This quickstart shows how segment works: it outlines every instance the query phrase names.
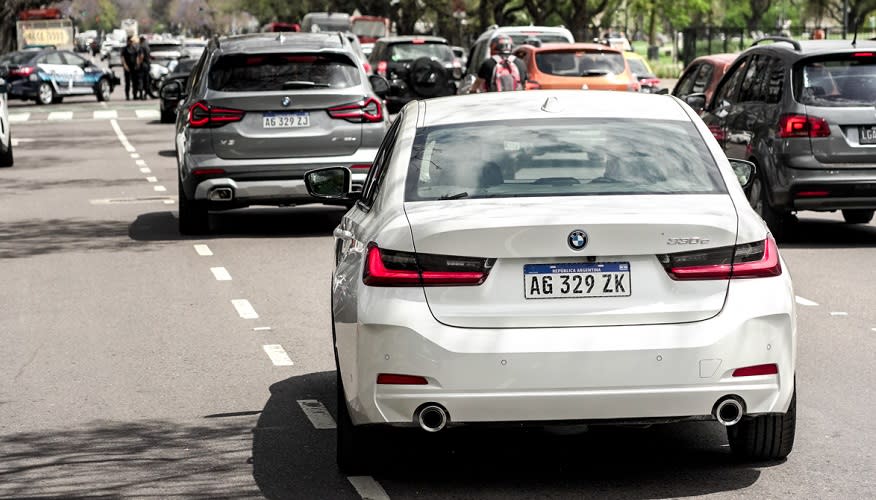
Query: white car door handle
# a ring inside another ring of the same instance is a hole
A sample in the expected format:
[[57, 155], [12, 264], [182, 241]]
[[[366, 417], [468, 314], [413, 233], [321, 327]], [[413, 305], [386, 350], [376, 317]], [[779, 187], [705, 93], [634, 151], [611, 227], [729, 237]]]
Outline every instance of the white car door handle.
[[352, 232], [347, 230], [341, 229], [340, 227], [336, 227], [333, 232], [333, 237], [343, 240], [352, 240], [353, 236]]

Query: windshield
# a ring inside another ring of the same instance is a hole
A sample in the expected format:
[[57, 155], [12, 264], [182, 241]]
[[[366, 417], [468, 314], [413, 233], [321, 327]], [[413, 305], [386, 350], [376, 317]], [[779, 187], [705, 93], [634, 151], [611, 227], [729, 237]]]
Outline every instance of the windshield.
[[536, 64], [541, 72], [558, 76], [592, 76], [624, 73], [626, 67], [623, 56], [619, 52], [601, 51], [542, 51], [536, 53]]
[[232, 92], [239, 91], [275, 91], [313, 87], [334, 88], [348, 88], [360, 84], [358, 69], [350, 59], [342, 55], [330, 54], [229, 54], [221, 57], [209, 71], [209, 89]]
[[704, 141], [692, 123], [676, 121], [613, 119], [543, 119], [539, 120], [492, 122], [424, 128], [417, 131], [406, 183], [406, 201], [471, 198], [638, 194], [697, 194], [726, 192], [720, 173]]
[[398, 43], [390, 46], [390, 57], [391, 61], [403, 61], [414, 60], [423, 57], [433, 57], [445, 62], [453, 62], [453, 55], [448, 45], [437, 43]]
[[381, 37], [386, 35], [387, 28], [383, 22], [370, 20], [358, 20], [353, 22], [352, 30], [354, 34], [361, 36], [372, 37]]
[[638, 76], [647, 76], [652, 74], [647, 67], [643, 61], [639, 59], [627, 59], [630, 69], [632, 73]]
[[853, 54], [838, 54], [805, 60], [795, 71], [795, 93], [800, 103], [814, 106], [833, 107], [873, 106], [876, 101], [876, 53], [861, 52]]
[[14, 52], [0, 57], [0, 64], [9, 65], [16, 65], [27, 64], [38, 53], [35, 51], [20, 51], [18, 52]]

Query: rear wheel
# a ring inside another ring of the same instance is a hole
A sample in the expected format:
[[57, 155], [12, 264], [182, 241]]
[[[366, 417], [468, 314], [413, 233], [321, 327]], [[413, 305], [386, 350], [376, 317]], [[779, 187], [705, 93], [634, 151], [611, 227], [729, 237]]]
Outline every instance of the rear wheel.
[[346, 475], [363, 475], [367, 473], [367, 464], [364, 451], [369, 448], [369, 440], [370, 430], [361, 426], [354, 426], [348, 410], [339, 368], [337, 374], [337, 464], [340, 472]]
[[777, 240], [783, 240], [789, 235], [792, 224], [794, 220], [793, 216], [788, 212], [777, 210], [770, 204], [767, 192], [768, 187], [759, 175], [752, 182], [748, 196], [750, 205], [767, 224], [773, 236]]
[[852, 224], [865, 224], [870, 222], [874, 215], [874, 210], [858, 209], [851, 209], [847, 210], [842, 210], [842, 214], [845, 222]]
[[184, 192], [181, 180], [180, 179], [178, 188], [179, 210], [179, 233], [186, 235], [195, 235], [207, 233], [209, 229], [208, 211], [204, 202], [196, 200], [188, 200]]
[[47, 82], [44, 82], [39, 85], [36, 98], [37, 103], [43, 105], [47, 105], [52, 103], [54, 99], [54, 92], [51, 85]]
[[796, 389], [795, 389], [787, 413], [778, 415], [763, 415], [745, 418], [735, 425], [727, 428], [728, 440], [733, 454], [744, 460], [764, 461], [784, 459], [792, 450], [795, 436], [796, 422]]
[[95, 91], [96, 97], [99, 102], [109, 101], [111, 92], [111, 87], [108, 80], [104, 78], [99, 82]]

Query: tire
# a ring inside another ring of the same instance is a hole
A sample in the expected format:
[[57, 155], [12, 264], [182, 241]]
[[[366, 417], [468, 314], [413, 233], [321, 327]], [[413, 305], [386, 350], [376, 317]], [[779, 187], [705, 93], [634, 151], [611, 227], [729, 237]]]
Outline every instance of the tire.
[[112, 90], [109, 82], [106, 78], [102, 78], [97, 85], [95, 92], [96, 97], [98, 102], [108, 101], [110, 98]]
[[796, 425], [796, 390], [795, 388], [787, 413], [778, 415], [763, 415], [745, 418], [735, 425], [727, 428], [728, 440], [733, 454], [740, 459], [748, 461], [768, 461], [784, 459], [792, 450], [794, 442]]
[[5, 151], [0, 150], [0, 167], [12, 167], [14, 162], [13, 153], [12, 138], [10, 133], [9, 140], [9, 148]]
[[847, 210], [842, 210], [843, 217], [846, 223], [853, 224], [865, 224], [870, 222], [874, 216], [874, 210], [858, 209], [851, 209]]
[[368, 464], [365, 458], [365, 450], [369, 449], [371, 442], [369, 429], [359, 426], [354, 426], [350, 417], [344, 392], [341, 376], [338, 368], [337, 378], [337, 464], [341, 473], [348, 476], [355, 475], [368, 475]]
[[172, 110], [160, 110], [160, 123], [174, 123], [176, 119], [176, 113]]
[[39, 86], [37, 91], [36, 102], [41, 105], [49, 105], [54, 101], [55, 97], [54, 91], [51, 85], [47, 82], [42, 82]]
[[774, 238], [778, 241], [786, 239], [790, 233], [791, 225], [794, 219], [790, 213], [781, 211], [776, 209], [770, 205], [767, 193], [768, 186], [763, 181], [761, 177], [757, 176], [752, 182], [749, 192], [748, 197], [750, 205], [767, 224]]
[[181, 180], [180, 179], [178, 189], [179, 217], [179, 232], [184, 235], [197, 235], [209, 232], [209, 220], [208, 211], [204, 202], [196, 200], [188, 200], [184, 192]]

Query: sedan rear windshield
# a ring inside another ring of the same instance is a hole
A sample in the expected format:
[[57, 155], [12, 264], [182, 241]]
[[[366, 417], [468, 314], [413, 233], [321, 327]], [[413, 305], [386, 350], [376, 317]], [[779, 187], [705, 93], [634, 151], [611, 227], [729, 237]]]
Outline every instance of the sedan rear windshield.
[[390, 60], [394, 62], [415, 60], [422, 57], [435, 58], [444, 62], [453, 62], [453, 55], [449, 46], [445, 44], [435, 43], [415, 43], [401, 43], [390, 45]]
[[36, 53], [35, 51], [22, 51], [20, 52], [14, 52], [4, 56], [0, 58], [0, 64], [9, 65], [19, 65], [26, 64], [33, 59]]
[[535, 53], [536, 64], [539, 70], [543, 73], [559, 76], [570, 76], [574, 77], [585, 76], [597, 76], [623, 73], [626, 68], [623, 56], [619, 52], [587, 51], [543, 51]]
[[420, 129], [416, 135], [406, 183], [406, 199], [410, 201], [447, 199], [642, 194], [698, 194], [727, 192], [719, 170], [704, 141], [692, 123], [679, 121], [611, 119], [555, 119], [549, 120], [486, 122], [463, 125], [439, 126]]
[[542, 43], [570, 43], [568, 38], [563, 35], [533, 32], [531, 33], [522, 33], [510, 34], [511, 39], [514, 46], [523, 45], [528, 40], [538, 39]]
[[836, 54], [824, 57], [806, 59], [796, 67], [794, 74], [795, 95], [801, 104], [826, 107], [838, 107], [873, 106], [876, 101], [876, 52], [858, 52], [860, 53]]
[[347, 57], [339, 54], [272, 54], [232, 54], [223, 56], [210, 68], [208, 85], [210, 89], [229, 92], [268, 91], [315, 88], [349, 88], [360, 84], [359, 72], [354, 63]]

